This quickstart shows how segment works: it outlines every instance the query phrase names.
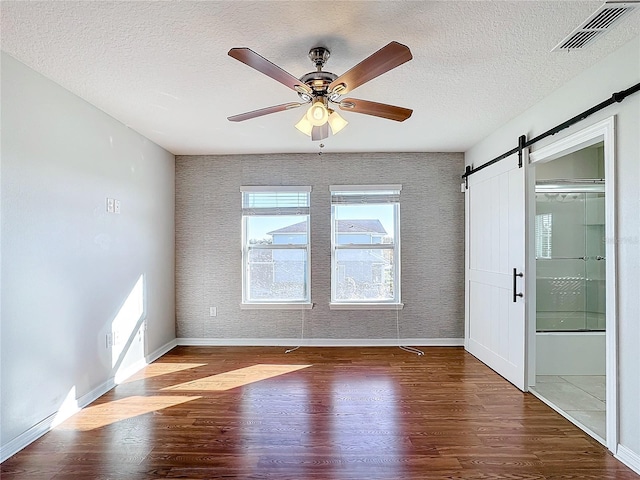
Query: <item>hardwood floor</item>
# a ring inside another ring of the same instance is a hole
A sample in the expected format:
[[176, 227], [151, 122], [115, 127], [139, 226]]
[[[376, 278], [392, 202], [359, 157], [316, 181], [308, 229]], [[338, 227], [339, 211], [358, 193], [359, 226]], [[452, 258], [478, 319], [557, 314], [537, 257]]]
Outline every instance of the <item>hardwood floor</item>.
[[153, 478], [326, 479], [640, 479], [638, 475], [613, 458], [602, 446], [530, 394], [524, 394], [460, 348], [427, 348], [421, 358], [396, 348], [303, 348], [286, 355], [283, 348], [244, 347], [240, 348], [178, 347], [0, 465], [1, 479], [149, 479]]

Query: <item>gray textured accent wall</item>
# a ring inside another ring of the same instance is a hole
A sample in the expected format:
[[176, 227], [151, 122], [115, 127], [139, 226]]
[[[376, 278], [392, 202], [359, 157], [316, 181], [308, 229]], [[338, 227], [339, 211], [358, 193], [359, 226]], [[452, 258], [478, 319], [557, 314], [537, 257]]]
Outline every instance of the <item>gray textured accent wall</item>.
[[[177, 336], [181, 338], [239, 339], [273, 339], [300, 338], [304, 319], [304, 337], [308, 339], [396, 339], [396, 313], [402, 339], [443, 339], [462, 338], [464, 330], [464, 196], [460, 191], [460, 174], [464, 168], [463, 154], [454, 153], [428, 153], [326, 154], [321, 156], [314, 154], [204, 156], [176, 156], [176, 296]], [[404, 309], [398, 312], [380, 310], [358, 311], [330, 310], [330, 202], [329, 187], [333, 184], [402, 184], [401, 203], [401, 287]], [[313, 310], [241, 310], [242, 287], [241, 272], [241, 185], [311, 185], [311, 293], [314, 306]], [[209, 306], [217, 306], [217, 317], [209, 317]]]

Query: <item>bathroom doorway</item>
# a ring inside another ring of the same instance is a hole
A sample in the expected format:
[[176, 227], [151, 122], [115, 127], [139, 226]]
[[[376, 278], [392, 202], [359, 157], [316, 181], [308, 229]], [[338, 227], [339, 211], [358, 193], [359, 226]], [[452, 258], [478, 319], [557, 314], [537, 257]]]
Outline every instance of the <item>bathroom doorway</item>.
[[535, 337], [529, 345], [534, 351], [530, 358], [530, 367], [536, 373], [529, 378], [532, 393], [605, 445], [610, 445], [609, 433], [615, 434], [615, 420], [610, 422], [607, 416], [616, 414], [615, 404], [609, 405], [616, 392], [609, 392], [607, 377], [611, 369], [611, 347], [615, 342], [609, 329], [612, 306], [607, 304], [613, 285], [607, 285], [616, 263], [608, 266], [608, 254], [612, 254], [613, 248], [606, 238], [612, 238], [613, 225], [607, 224], [612, 221], [613, 201], [606, 196], [612, 191], [607, 184], [612, 176], [612, 165], [608, 165], [606, 139], [602, 135], [546, 157], [542, 148], [532, 176], [535, 180], [530, 210], [533, 218], [530, 236], [530, 264], [535, 275], [535, 302], [529, 306], [529, 317], [534, 325], [528, 332]]

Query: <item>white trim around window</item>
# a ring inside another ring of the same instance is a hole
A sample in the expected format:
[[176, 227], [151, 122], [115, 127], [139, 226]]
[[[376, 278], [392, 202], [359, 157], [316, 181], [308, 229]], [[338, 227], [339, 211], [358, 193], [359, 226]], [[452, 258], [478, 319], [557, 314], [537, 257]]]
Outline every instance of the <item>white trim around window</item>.
[[401, 310], [405, 307], [403, 303], [354, 303], [341, 302], [343, 303], [330, 303], [329, 307], [331, 311], [332, 310]]
[[311, 186], [281, 186], [241, 186], [240, 189], [241, 192], [305, 192], [309, 193], [313, 190]]
[[242, 309], [309, 309], [313, 307], [311, 302], [310, 221], [310, 186], [241, 186], [242, 201]]
[[240, 306], [241, 310], [309, 310], [313, 308], [314, 304], [312, 303], [265, 303], [253, 302], [251, 303], [241, 303]]
[[371, 191], [380, 192], [385, 192], [390, 191], [399, 193], [402, 189], [402, 185], [398, 184], [385, 184], [381, 185], [330, 185], [329, 189], [332, 193], [339, 192], [367, 192]]
[[380, 309], [399, 310], [403, 308], [400, 291], [400, 197], [401, 185], [331, 185], [331, 298], [330, 309]]

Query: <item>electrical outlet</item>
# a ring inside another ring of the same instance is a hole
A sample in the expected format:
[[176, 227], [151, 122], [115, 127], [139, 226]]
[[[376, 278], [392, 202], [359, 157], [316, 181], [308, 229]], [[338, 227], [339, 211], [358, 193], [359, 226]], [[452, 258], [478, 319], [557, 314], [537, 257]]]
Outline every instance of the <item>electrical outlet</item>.
[[217, 315], [217, 307], [210, 307], [210, 317], [216, 317]]
[[112, 198], [108, 198], [107, 196], [106, 203], [106, 209], [107, 213], [114, 213], [115, 207], [115, 200]]
[[115, 199], [114, 202], [114, 213], [116, 214], [120, 214], [120, 200]]

